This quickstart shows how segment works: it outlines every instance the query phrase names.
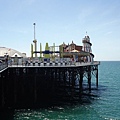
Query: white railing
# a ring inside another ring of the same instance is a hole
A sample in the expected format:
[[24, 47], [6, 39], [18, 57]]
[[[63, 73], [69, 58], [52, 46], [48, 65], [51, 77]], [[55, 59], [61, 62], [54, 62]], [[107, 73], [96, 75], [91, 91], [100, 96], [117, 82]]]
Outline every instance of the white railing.
[[36, 62], [35, 61], [31, 62], [28, 62], [23, 64], [19, 64], [18, 62], [18, 64], [14, 64], [14, 63], [7, 65], [10, 67], [63, 67], [78, 66], [83, 66], [94, 65], [98, 65], [101, 63], [99, 61], [89, 62], [83, 63], [85, 62], [81, 62], [67, 61], [48, 61], [50, 62], [43, 61], [45, 62], [40, 61]]
[[0, 63], [0, 72], [9, 66], [8, 65], [7, 63]]
[[99, 61], [95, 61], [93, 62], [76, 62], [75, 65], [78, 66], [82, 66], [95, 65], [99, 65], [101, 63]]

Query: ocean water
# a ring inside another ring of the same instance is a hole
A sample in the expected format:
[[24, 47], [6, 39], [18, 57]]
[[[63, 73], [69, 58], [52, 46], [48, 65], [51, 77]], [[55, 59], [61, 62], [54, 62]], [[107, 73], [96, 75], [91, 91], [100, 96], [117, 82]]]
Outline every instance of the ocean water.
[[120, 120], [120, 61], [102, 61], [99, 67], [99, 85], [98, 90], [93, 90], [93, 94], [97, 95], [96, 96], [92, 96], [86, 97], [84, 98], [83, 102], [71, 104], [70, 103], [62, 105], [50, 106], [45, 108], [35, 109], [17, 109], [13, 111], [8, 114], [7, 113], [1, 117], [0, 116], [0, 120], [44, 120]]

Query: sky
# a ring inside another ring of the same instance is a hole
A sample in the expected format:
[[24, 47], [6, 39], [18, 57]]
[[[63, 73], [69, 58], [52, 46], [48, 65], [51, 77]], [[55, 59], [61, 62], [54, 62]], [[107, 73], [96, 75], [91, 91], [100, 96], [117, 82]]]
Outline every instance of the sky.
[[67, 44], [73, 42], [78, 45], [83, 45], [82, 40], [85, 36], [87, 30], [87, 35], [89, 35], [92, 46], [92, 52], [95, 56], [94, 60], [103, 61], [116, 61], [120, 60], [120, 22], [120, 13], [119, 15], [120, 7], [120, 0], [0, 0], [0, 47], [4, 47], [11, 48], [26, 54], [30, 57], [31, 51], [31, 43], [33, 43], [34, 35], [34, 29], [33, 23], [36, 23], [36, 32], [37, 46], [37, 50], [39, 50], [40, 43], [42, 43], [42, 50], [44, 50], [46, 41], [51, 46], [54, 42], [57, 46], [64, 42]]

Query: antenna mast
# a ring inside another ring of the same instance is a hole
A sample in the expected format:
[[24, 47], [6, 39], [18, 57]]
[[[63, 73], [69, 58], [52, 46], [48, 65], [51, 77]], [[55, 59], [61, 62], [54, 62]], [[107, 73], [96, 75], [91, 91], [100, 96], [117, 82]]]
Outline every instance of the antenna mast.
[[35, 27], [36, 23], [33, 23], [34, 27], [34, 41], [35, 39]]
[[[37, 52], [37, 40], [35, 38], [35, 27], [36, 23], [33, 23], [34, 27], [34, 41], [33, 39], [34, 47], [35, 51], [33, 52]], [[35, 53], [35, 57], [37, 57], [37, 53]]]

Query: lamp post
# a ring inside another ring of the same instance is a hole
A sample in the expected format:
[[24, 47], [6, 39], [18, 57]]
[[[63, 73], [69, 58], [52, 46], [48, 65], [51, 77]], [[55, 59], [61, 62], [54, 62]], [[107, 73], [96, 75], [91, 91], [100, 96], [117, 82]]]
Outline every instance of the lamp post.
[[5, 62], [7, 65], [8, 67], [8, 57], [9, 57], [8, 53], [5, 53], [4, 57], [5, 61]]

